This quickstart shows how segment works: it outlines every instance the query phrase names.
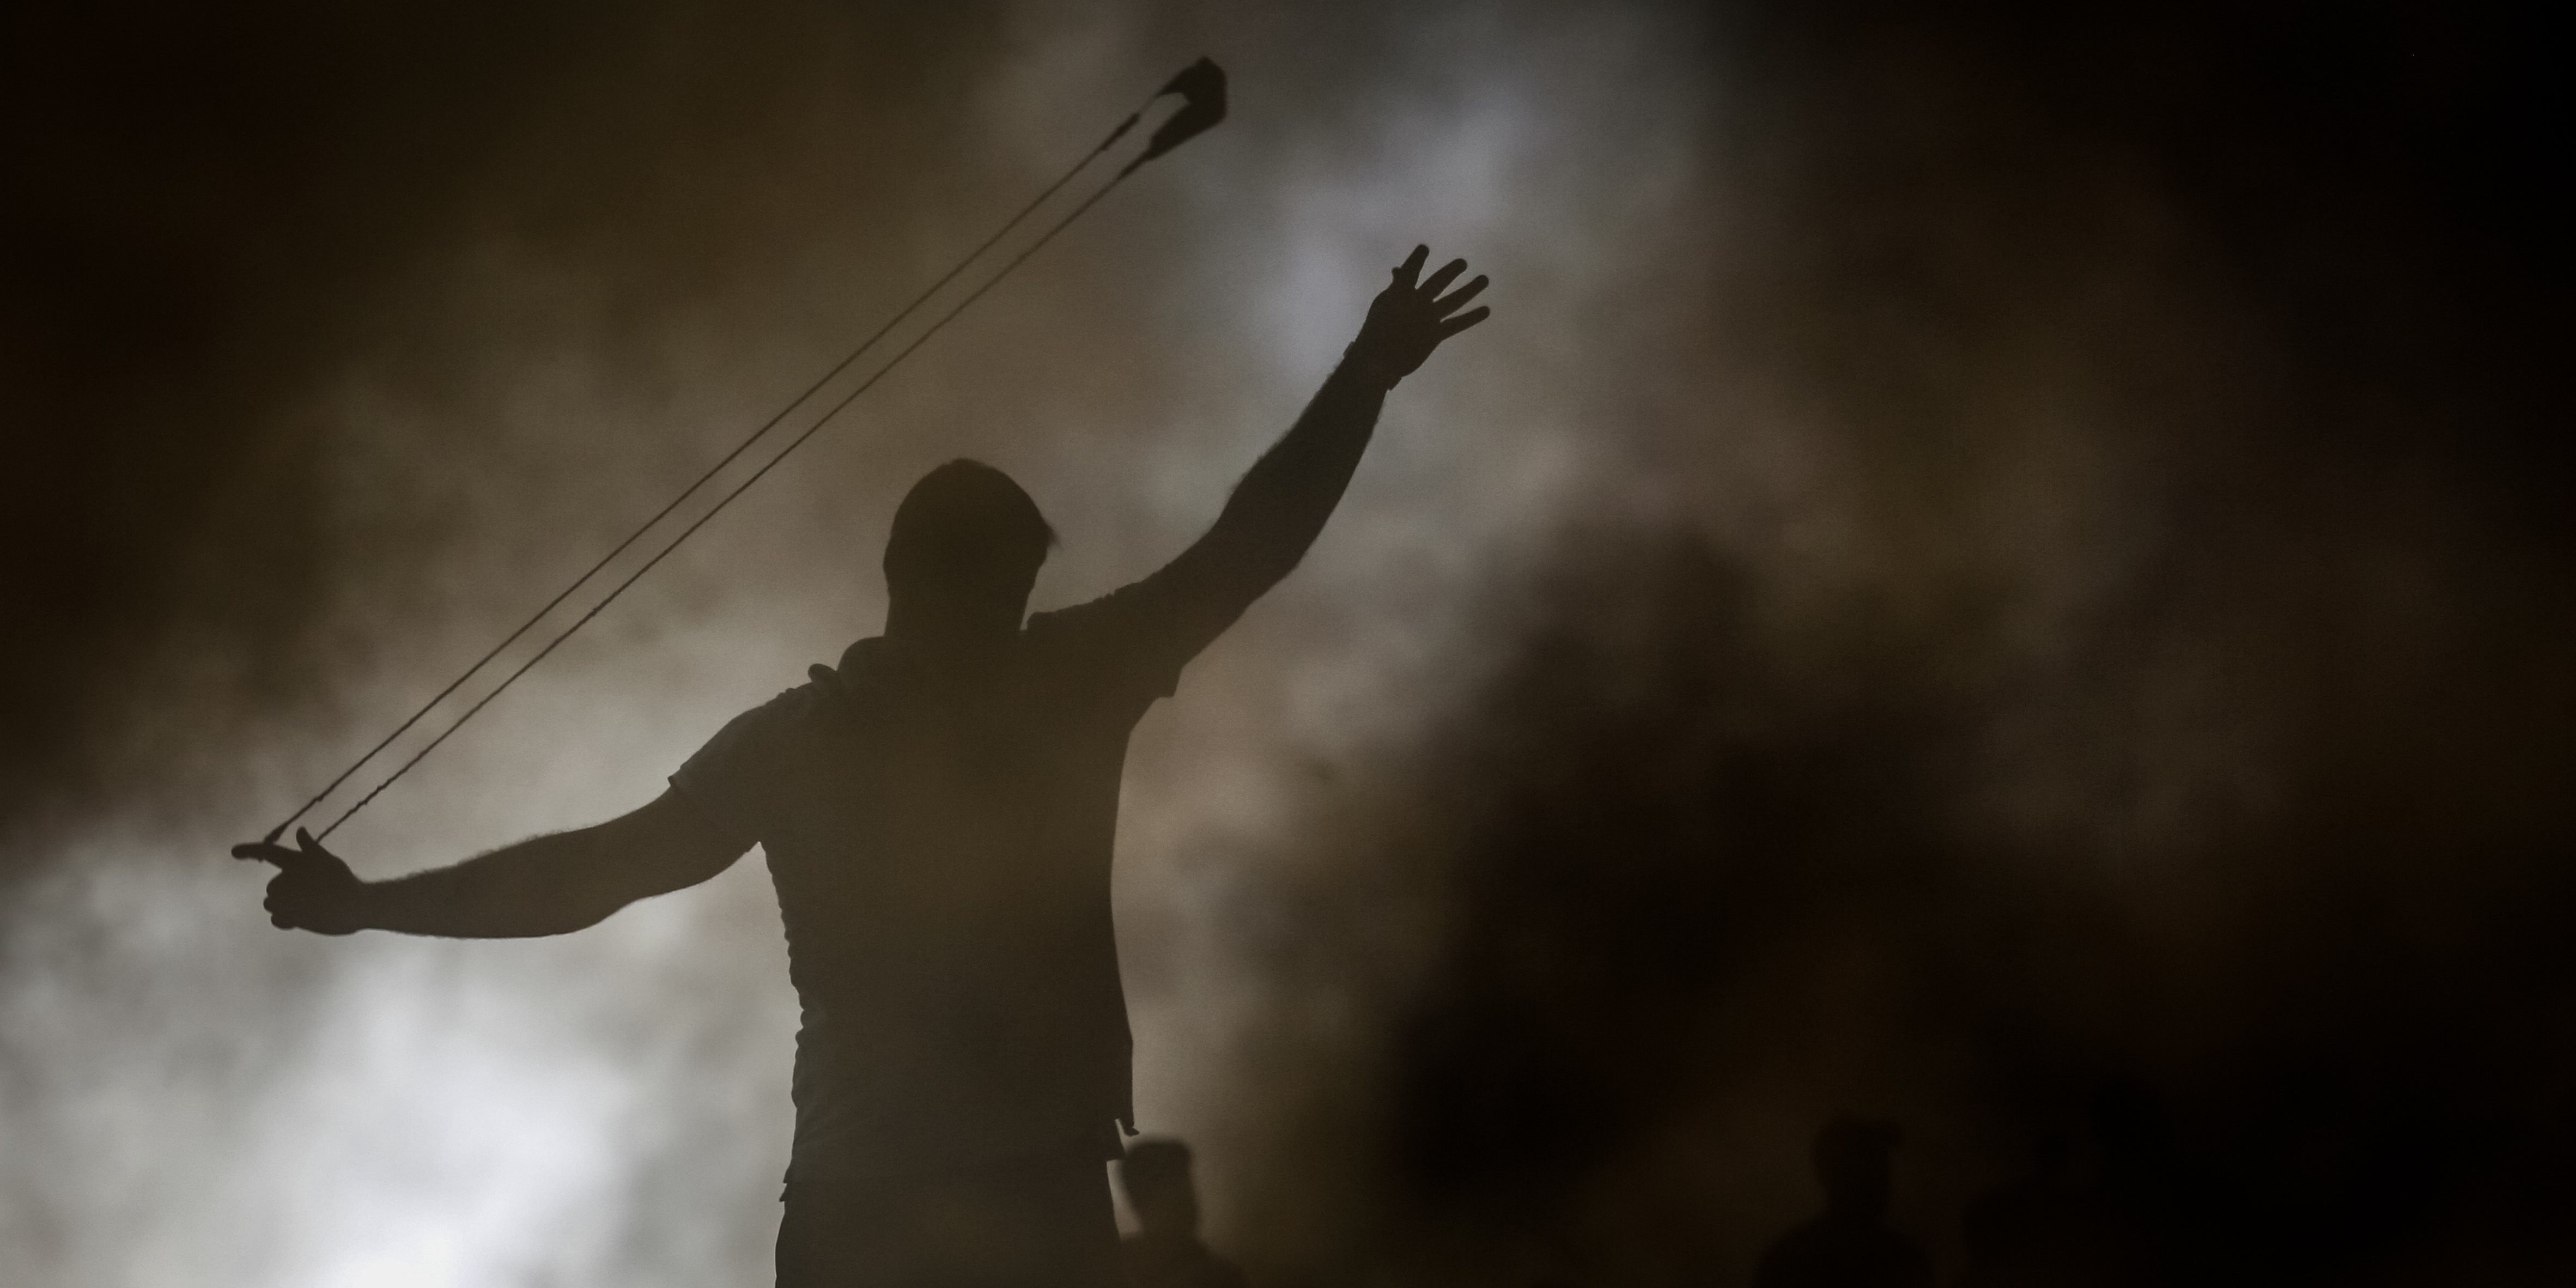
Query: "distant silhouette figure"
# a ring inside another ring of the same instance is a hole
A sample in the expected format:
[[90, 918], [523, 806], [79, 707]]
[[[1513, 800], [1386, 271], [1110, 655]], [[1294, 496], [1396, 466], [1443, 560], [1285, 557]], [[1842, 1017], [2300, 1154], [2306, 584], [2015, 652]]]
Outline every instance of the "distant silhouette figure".
[[2074, 1186], [2066, 1175], [2069, 1150], [2064, 1139], [2053, 1135], [2040, 1138], [2034, 1149], [2035, 1168], [2029, 1175], [1983, 1194], [1970, 1204], [1961, 1222], [1967, 1264], [1957, 1282], [1958, 1288], [2023, 1288], [2096, 1282], [2097, 1250], [2102, 1241], [2097, 1197]]
[[1054, 536], [1033, 501], [1001, 471], [965, 460], [934, 469], [900, 503], [883, 559], [889, 602], [884, 634], [859, 641], [807, 683], [733, 720], [672, 776], [670, 790], [626, 816], [395, 880], [366, 883], [301, 830], [296, 848], [253, 842], [233, 852], [279, 865], [265, 901], [275, 925], [339, 935], [366, 928], [452, 937], [531, 937], [581, 930], [636, 900], [705, 881], [760, 843], [775, 881], [803, 1014], [793, 1082], [797, 1119], [778, 1247], [778, 1283], [795, 1288], [832, 1284], [1118, 1285], [1121, 1258], [1102, 1160], [1119, 1156], [1116, 1123], [1130, 1123], [1130, 1044], [1108, 904], [1112, 843], [1128, 732], [1188, 661], [1297, 564], [1337, 504], [1365, 449], [1388, 389], [1488, 310], [1458, 311], [1486, 285], [1481, 276], [1444, 297], [1463, 260], [1420, 279], [1428, 250], [1418, 247], [1372, 304], [1357, 339], [1292, 428], [1243, 478], [1210, 531], [1161, 571], [1092, 603], [1023, 619], [1028, 595]]
[[1177, 1140], [1156, 1140], [1132, 1142], [1119, 1166], [1119, 1175], [1140, 1229], [1123, 1242], [1123, 1259], [1129, 1288], [1243, 1288], [1243, 1277], [1237, 1268], [1214, 1255], [1198, 1238], [1199, 1210], [1188, 1147]]
[[1966, 1264], [1955, 1288], [2141, 1288], [2172, 1281], [2148, 1223], [2160, 1189], [2161, 1123], [2150, 1110], [2139, 1111], [2127, 1100], [2107, 1096], [2095, 1108], [2098, 1166], [2090, 1184], [2070, 1175], [2068, 1143], [2060, 1136], [2044, 1136], [2035, 1144], [2033, 1172], [1972, 1200], [1961, 1221]]
[[1900, 1135], [1891, 1123], [1839, 1118], [1821, 1130], [1813, 1143], [1811, 1160], [1828, 1199], [1824, 1213], [1780, 1238], [1762, 1255], [1755, 1277], [1756, 1288], [1930, 1288], [1934, 1280], [1930, 1263], [1919, 1246], [1887, 1226], [1885, 1220], [1890, 1197], [1890, 1154]]

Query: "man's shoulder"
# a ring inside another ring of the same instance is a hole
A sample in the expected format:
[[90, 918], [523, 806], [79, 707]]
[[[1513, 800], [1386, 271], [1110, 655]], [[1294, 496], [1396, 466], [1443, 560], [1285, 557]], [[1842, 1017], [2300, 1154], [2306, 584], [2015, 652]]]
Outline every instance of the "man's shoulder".
[[1116, 630], [1121, 595], [1128, 593], [1123, 589], [1092, 600], [1056, 609], [1031, 614], [1023, 624], [1022, 637], [1024, 642], [1043, 646], [1068, 643]]
[[[819, 677], [779, 693], [767, 701], [738, 713], [722, 727], [699, 754], [699, 759], [714, 758], [732, 759], [757, 753], [811, 725], [836, 699], [837, 683], [827, 678]], [[828, 668], [818, 667], [813, 670], [828, 673]]]
[[810, 669], [812, 677], [805, 683], [786, 689], [770, 699], [744, 712], [737, 719], [770, 726], [792, 725], [811, 719], [833, 705], [840, 693], [841, 684], [829, 668], [818, 665]]
[[670, 782], [679, 795], [691, 802], [728, 837], [746, 847], [764, 838], [769, 802], [773, 802], [781, 770], [799, 758], [796, 749], [829, 699], [829, 688], [817, 679], [784, 692], [762, 704], [736, 715], [671, 775]]
[[1176, 669], [1196, 647], [1185, 604], [1148, 579], [1119, 588], [1087, 602], [1030, 616], [1024, 628], [1023, 639], [1054, 655], [1088, 659], [1116, 665], [1142, 664], [1153, 670]]

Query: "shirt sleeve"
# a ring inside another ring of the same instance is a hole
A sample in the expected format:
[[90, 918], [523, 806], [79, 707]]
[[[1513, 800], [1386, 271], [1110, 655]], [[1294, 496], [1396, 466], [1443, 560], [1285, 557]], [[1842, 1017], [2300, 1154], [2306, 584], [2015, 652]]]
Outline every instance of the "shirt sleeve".
[[807, 703], [804, 689], [793, 690], [735, 717], [670, 776], [671, 787], [728, 843], [746, 849], [765, 838], [769, 786], [776, 782], [781, 747]]
[[1238, 616], [1240, 608], [1204, 602], [1204, 597], [1182, 593], [1188, 588], [1176, 579], [1159, 573], [1093, 601], [1032, 619], [1032, 629], [1048, 633], [1109, 694], [1141, 709], [1157, 699], [1173, 695], [1182, 668]]

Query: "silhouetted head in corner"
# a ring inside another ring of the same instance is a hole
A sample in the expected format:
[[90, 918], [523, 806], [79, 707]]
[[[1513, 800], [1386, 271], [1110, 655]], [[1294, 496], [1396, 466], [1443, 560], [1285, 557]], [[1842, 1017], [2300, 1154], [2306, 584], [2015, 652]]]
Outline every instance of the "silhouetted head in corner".
[[1890, 1202], [1890, 1154], [1900, 1135], [1895, 1126], [1888, 1122], [1845, 1118], [1828, 1123], [1815, 1138], [1810, 1158], [1826, 1194], [1825, 1212], [1771, 1244], [1757, 1265], [1755, 1288], [1928, 1288], [1934, 1282], [1930, 1264], [1920, 1248], [1884, 1224]]
[[1120, 1166], [1120, 1176], [1142, 1233], [1148, 1236], [1195, 1237], [1200, 1217], [1191, 1169], [1192, 1155], [1186, 1144], [1176, 1140], [1143, 1140], [1130, 1146]]
[[1237, 1268], [1212, 1253], [1196, 1236], [1200, 1217], [1188, 1146], [1174, 1139], [1148, 1139], [1130, 1144], [1118, 1172], [1140, 1230], [1122, 1242], [1122, 1261], [1131, 1288], [1243, 1288], [1243, 1276]]
[[1811, 1157], [1815, 1172], [1826, 1193], [1828, 1217], [1872, 1226], [1884, 1220], [1890, 1202], [1890, 1153], [1901, 1138], [1898, 1128], [1889, 1122], [1846, 1118], [1832, 1121], [1817, 1134], [1812, 1147]]
[[896, 510], [883, 561], [889, 600], [886, 636], [937, 651], [975, 650], [1007, 639], [1020, 628], [1031, 587], [1056, 537], [1033, 501], [1009, 476], [982, 462], [958, 459], [933, 469], [913, 487]]

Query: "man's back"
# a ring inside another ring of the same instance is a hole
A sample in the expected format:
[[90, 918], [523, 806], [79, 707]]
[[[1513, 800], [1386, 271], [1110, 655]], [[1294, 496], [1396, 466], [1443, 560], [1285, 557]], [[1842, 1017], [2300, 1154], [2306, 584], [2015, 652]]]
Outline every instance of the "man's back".
[[1172, 692], [1181, 663], [1214, 631], [1178, 609], [1151, 580], [1098, 602], [1033, 618], [1018, 638], [971, 673], [937, 673], [880, 638], [854, 644], [837, 669], [817, 667], [812, 681], [737, 719], [673, 777], [674, 788], [735, 842], [762, 842], [774, 877], [805, 1017], [798, 1050], [796, 1174], [891, 1173], [1057, 1147], [1127, 1117], [1129, 1041], [1109, 909], [1111, 851], [1127, 734], [1154, 699]]

